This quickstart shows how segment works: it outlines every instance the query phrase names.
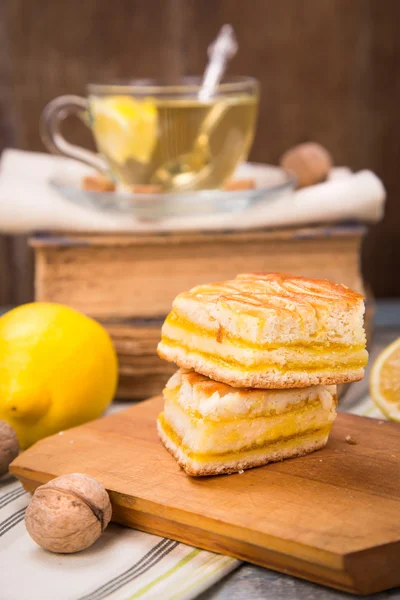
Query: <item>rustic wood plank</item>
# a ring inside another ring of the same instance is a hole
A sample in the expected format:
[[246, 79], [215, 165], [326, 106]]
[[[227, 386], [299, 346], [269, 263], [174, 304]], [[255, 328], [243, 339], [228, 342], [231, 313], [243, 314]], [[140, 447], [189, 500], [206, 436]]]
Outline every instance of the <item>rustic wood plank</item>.
[[[10, 469], [29, 490], [58, 475], [76, 471], [83, 472], [98, 479], [110, 493], [113, 506], [113, 519], [120, 523], [242, 559], [354, 593], [372, 593], [400, 584], [398, 557], [400, 549], [400, 479], [394, 476], [400, 469], [400, 426], [355, 416], [339, 414], [326, 448], [305, 457], [250, 470], [241, 475], [200, 478], [189, 478], [157, 439], [155, 420], [163, 402], [156, 398], [118, 413], [40, 441], [14, 461]], [[348, 445], [345, 439], [350, 433], [358, 445]]]

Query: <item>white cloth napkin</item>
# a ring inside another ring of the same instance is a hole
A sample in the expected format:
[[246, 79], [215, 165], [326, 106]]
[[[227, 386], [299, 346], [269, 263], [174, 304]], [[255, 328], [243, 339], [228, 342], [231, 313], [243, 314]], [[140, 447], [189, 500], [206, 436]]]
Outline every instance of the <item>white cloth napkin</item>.
[[13, 234], [34, 232], [38, 230], [104, 232], [157, 232], [199, 230], [238, 229], [297, 226], [311, 223], [356, 220], [376, 223], [382, 216], [386, 194], [382, 183], [378, 177], [370, 171], [366, 170], [353, 174], [346, 169], [334, 169], [330, 181], [303, 189], [275, 200], [255, 205], [239, 213], [172, 217], [151, 221], [138, 220], [128, 214], [105, 213], [74, 204], [63, 198], [60, 193], [49, 185], [49, 178], [62, 169], [68, 170], [79, 178], [88, 172], [88, 168], [73, 160], [41, 153], [37, 153], [8, 149], [3, 152], [0, 165], [0, 232]]

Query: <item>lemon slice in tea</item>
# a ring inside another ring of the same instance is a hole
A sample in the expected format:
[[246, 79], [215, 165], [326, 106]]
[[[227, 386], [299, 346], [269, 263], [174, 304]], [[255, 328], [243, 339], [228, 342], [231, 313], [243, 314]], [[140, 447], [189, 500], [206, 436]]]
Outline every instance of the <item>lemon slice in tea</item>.
[[373, 400], [380, 409], [389, 419], [400, 422], [400, 337], [380, 353], [372, 367], [370, 379], [370, 392]]
[[100, 151], [107, 157], [119, 164], [125, 164], [130, 158], [142, 163], [149, 163], [157, 140], [157, 130], [158, 120], [157, 109], [153, 101], [146, 99], [139, 101], [129, 96], [111, 96], [111, 97], [91, 99], [91, 113], [93, 121], [92, 128]]

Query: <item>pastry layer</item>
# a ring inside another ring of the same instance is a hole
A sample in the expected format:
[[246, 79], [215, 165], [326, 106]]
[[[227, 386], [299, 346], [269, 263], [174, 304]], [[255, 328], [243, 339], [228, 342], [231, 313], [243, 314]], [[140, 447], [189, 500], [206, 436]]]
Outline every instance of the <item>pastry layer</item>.
[[301, 388], [281, 390], [261, 389], [246, 389], [236, 388], [216, 381], [192, 371], [179, 369], [168, 381], [163, 391], [164, 399], [176, 402], [187, 415], [195, 418], [219, 422], [280, 415], [295, 408], [303, 408], [306, 404], [318, 402], [328, 411], [336, 404], [336, 386], [315, 386], [308, 388]]
[[[198, 417], [183, 407], [180, 401], [180, 390], [175, 397], [167, 394], [164, 405], [164, 418], [171, 428], [179, 437], [183, 446], [189, 451], [195, 454], [222, 454], [247, 450], [296, 436], [331, 425], [336, 415], [335, 408], [335, 399], [332, 394], [329, 398], [325, 397], [323, 401], [317, 396], [313, 396], [312, 400], [287, 405], [285, 410], [279, 414], [264, 414], [256, 417], [250, 416], [251, 410], [245, 416], [217, 421], [208, 418]], [[249, 391], [249, 405], [252, 401], [252, 392]]]
[[182, 327], [172, 325], [167, 318], [163, 328], [162, 346], [171, 347], [181, 347], [188, 352], [194, 350], [206, 357], [211, 356], [230, 362], [238, 368], [249, 369], [254, 368], [258, 370], [265, 369], [280, 365], [286, 369], [299, 370], [311, 366], [316, 370], [331, 369], [334, 360], [334, 367], [339, 370], [345, 368], [363, 368], [366, 364], [368, 357], [366, 350], [361, 346], [334, 345], [330, 346], [308, 345], [287, 345], [255, 348], [237, 345], [228, 340], [217, 340], [210, 335], [204, 335], [197, 333], [190, 333]]
[[173, 304], [173, 309], [163, 325], [161, 342], [158, 349], [160, 356], [185, 368], [192, 369], [210, 377], [235, 386], [268, 387], [300, 387], [319, 384], [342, 383], [361, 379], [368, 356], [366, 351], [363, 324], [364, 305], [361, 296], [342, 286], [323, 281], [275, 274], [260, 275], [240, 275], [234, 280], [223, 283], [199, 286], [186, 293], [178, 295]]
[[315, 368], [313, 362], [309, 366], [296, 369], [280, 364], [259, 365], [245, 366], [239, 362], [231, 359], [223, 359], [219, 356], [187, 349], [177, 344], [172, 345], [162, 341], [158, 346], [158, 353], [160, 357], [176, 364], [180, 367], [194, 370], [217, 381], [225, 383], [234, 387], [244, 387], [272, 389], [299, 388], [320, 385], [326, 385], [346, 383], [362, 379], [364, 375], [364, 369], [359, 367], [339, 367], [335, 365], [335, 357], [332, 355], [332, 366], [324, 368], [319, 367]]
[[235, 473], [250, 468], [265, 465], [271, 462], [276, 462], [288, 458], [300, 457], [326, 446], [328, 438], [330, 427], [315, 431], [309, 432], [303, 435], [245, 451], [220, 455], [204, 455], [191, 453], [183, 446], [179, 437], [168, 425], [161, 414], [157, 421], [157, 427], [160, 438], [167, 449], [175, 458], [188, 475], [195, 476], [203, 476]]
[[251, 462], [250, 466], [255, 466], [254, 461], [259, 464], [303, 453], [317, 443], [324, 445], [336, 415], [336, 386], [321, 386], [299, 390], [272, 391], [268, 390], [238, 389], [211, 380], [194, 372], [178, 371], [169, 381], [164, 391], [164, 412], [159, 416], [158, 425], [160, 435], [168, 449], [172, 451], [184, 468], [190, 463], [197, 473], [201, 465], [215, 469], [217, 464], [223, 473], [236, 469], [236, 465]]

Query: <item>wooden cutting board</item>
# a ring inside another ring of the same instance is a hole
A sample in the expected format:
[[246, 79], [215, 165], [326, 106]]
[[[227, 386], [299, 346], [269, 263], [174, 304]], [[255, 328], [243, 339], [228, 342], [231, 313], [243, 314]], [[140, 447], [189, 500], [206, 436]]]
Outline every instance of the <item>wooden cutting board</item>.
[[[83, 472], [98, 479], [109, 491], [113, 505], [113, 521], [171, 538], [350, 592], [368, 594], [400, 585], [400, 425], [350, 415], [338, 414], [327, 448], [307, 456], [247, 471], [243, 474], [203, 478], [190, 478], [184, 473], [158, 440], [155, 427], [155, 419], [162, 406], [161, 398], [154, 398], [120, 412], [43, 440], [19, 456], [12, 464], [11, 470], [29, 491], [52, 478], [66, 473]], [[350, 445], [344, 440], [350, 434], [357, 445]]]

